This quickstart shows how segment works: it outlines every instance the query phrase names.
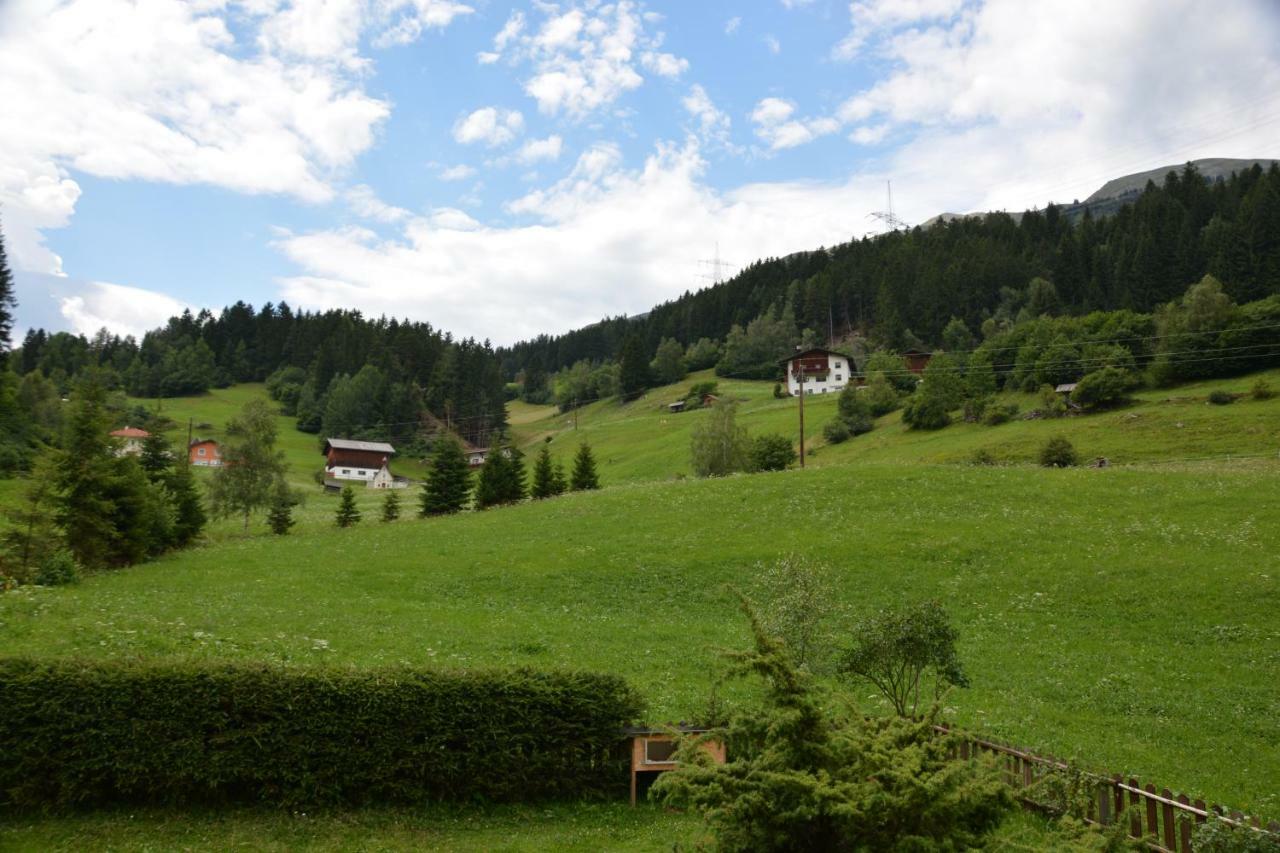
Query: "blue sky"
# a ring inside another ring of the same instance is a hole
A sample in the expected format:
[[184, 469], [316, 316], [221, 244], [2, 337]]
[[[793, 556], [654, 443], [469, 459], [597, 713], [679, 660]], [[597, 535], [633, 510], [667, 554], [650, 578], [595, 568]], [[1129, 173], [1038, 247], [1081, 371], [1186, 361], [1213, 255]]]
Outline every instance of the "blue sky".
[[1020, 3], [1008, 0], [760, 0], [756, 2], [498, 2], [491, 0], [12, 0], [0, 5], [0, 96], [9, 116], [0, 126], [0, 221], [19, 284], [19, 326], [140, 333], [176, 310], [285, 299], [298, 308], [348, 307], [430, 321], [444, 329], [501, 343], [636, 311], [706, 283], [698, 261], [719, 253], [736, 264], [876, 232], [890, 179], [897, 211], [912, 223], [944, 210], [1019, 208], [1085, 196], [1111, 176], [1205, 156], [1280, 157], [1280, 7], [1267, 0]]

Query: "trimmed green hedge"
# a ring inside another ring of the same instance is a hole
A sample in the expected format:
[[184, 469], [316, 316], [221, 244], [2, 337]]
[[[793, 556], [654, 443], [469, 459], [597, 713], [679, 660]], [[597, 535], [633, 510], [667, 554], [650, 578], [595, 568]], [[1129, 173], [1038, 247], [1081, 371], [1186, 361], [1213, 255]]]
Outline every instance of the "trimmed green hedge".
[[589, 795], [626, 784], [625, 761], [619, 748], [622, 728], [640, 713], [640, 698], [621, 678], [602, 674], [534, 671], [336, 670], [293, 669], [254, 664], [193, 662], [47, 661], [0, 659], [0, 803], [23, 807], [57, 807], [119, 803], [157, 804], [251, 802], [285, 807], [439, 800], [521, 801]]

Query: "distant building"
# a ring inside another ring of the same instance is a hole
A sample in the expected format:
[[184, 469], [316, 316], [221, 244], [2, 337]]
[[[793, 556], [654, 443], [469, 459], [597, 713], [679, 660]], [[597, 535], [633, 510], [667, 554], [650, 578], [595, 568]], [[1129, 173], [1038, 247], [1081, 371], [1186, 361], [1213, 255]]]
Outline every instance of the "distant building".
[[686, 400], [680, 400], [668, 404], [668, 408], [671, 413], [678, 413], [683, 411], [686, 406]]
[[1055, 392], [1069, 397], [1076, 389], [1078, 383], [1063, 383], [1055, 386]]
[[189, 463], [196, 466], [207, 467], [221, 467], [223, 463], [220, 448], [216, 440], [210, 439], [201, 439], [197, 438], [192, 441], [189, 447]]
[[327, 438], [323, 446], [322, 452], [326, 457], [325, 475], [327, 479], [338, 480], [371, 482], [387, 464], [396, 451], [389, 443]]
[[119, 440], [119, 444], [115, 452], [117, 456], [130, 455], [139, 455], [142, 451], [142, 443], [145, 438], [149, 437], [150, 433], [141, 429], [128, 426], [122, 429], [115, 430], [109, 433], [111, 437]]
[[800, 393], [800, 380], [803, 375], [804, 392], [808, 394], [821, 394], [841, 391], [853, 378], [855, 364], [851, 356], [834, 351], [818, 348], [798, 352], [782, 361], [786, 366], [787, 393], [793, 397]]
[[470, 468], [477, 468], [483, 466], [486, 460], [490, 449], [468, 445], [465, 452]]
[[932, 358], [932, 352], [925, 351], [913, 348], [906, 351], [902, 354], [908, 370], [915, 374], [921, 374], [928, 365]]

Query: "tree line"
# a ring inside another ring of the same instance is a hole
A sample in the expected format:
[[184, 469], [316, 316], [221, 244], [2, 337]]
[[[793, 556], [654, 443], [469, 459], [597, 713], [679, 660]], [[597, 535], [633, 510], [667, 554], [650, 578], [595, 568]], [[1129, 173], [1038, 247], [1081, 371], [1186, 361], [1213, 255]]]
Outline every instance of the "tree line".
[[883, 348], [936, 347], [954, 316], [974, 330], [989, 328], [988, 321], [1010, 323], [1040, 314], [1027, 283], [1037, 279], [1052, 285], [1054, 311], [1075, 316], [1122, 309], [1147, 314], [1181, 295], [1188, 284], [1210, 274], [1223, 284], [1225, 294], [1237, 303], [1255, 302], [1280, 291], [1280, 167], [1253, 167], [1209, 183], [1189, 163], [1108, 216], [1095, 216], [1087, 205], [1073, 218], [1054, 205], [1015, 216], [1003, 212], [945, 222], [754, 263], [727, 282], [685, 294], [636, 318], [616, 317], [558, 336], [544, 335], [497, 351], [505, 375], [536, 391], [539, 378], [564, 373], [575, 386], [573, 396], [608, 390], [627, 393], [619, 375], [629, 348], [649, 364], [670, 341], [699, 363], [718, 348], [722, 374], [767, 373], [768, 360], [760, 355], [781, 335], [788, 345], [856, 334]]

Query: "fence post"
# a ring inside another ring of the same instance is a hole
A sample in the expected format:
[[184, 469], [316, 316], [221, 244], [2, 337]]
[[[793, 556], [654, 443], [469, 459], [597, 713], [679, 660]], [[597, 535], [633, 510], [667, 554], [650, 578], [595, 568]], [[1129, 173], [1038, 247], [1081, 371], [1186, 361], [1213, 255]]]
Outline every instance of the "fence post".
[[1140, 806], [1139, 783], [1136, 778], [1131, 777], [1128, 781], [1129, 788], [1130, 822], [1130, 835], [1134, 838], [1141, 838], [1143, 834], [1142, 831], [1142, 818], [1139, 806]]
[[[1174, 822], [1174, 808], [1171, 802], [1165, 802], [1161, 804], [1163, 828], [1163, 842], [1165, 847], [1172, 851], [1177, 849]], [[1161, 796], [1167, 801], [1171, 800], [1173, 795], [1169, 789], [1165, 788], [1161, 792]]]
[[[1180, 853], [1191, 853], [1191, 831], [1192, 822], [1185, 813], [1181, 817], [1179, 829], [1180, 835]], [[1180, 794], [1177, 799], [1179, 803], [1185, 806], [1191, 806], [1188, 797], [1184, 794]]]

